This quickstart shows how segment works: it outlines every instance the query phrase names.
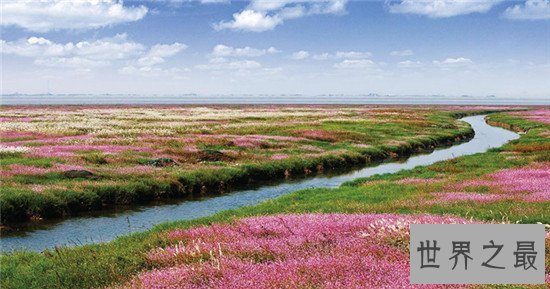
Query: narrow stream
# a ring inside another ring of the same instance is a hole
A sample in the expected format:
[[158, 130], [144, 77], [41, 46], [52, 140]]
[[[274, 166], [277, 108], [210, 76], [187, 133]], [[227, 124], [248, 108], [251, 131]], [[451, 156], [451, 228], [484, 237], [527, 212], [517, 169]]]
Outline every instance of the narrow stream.
[[471, 125], [475, 132], [475, 137], [468, 142], [443, 149], [436, 150], [428, 154], [413, 156], [402, 162], [384, 163], [335, 176], [322, 175], [312, 178], [272, 185], [263, 186], [256, 189], [238, 191], [219, 196], [194, 200], [187, 200], [172, 204], [145, 206], [106, 215], [76, 217], [48, 224], [28, 228], [22, 231], [3, 234], [0, 239], [0, 250], [6, 252], [21, 249], [39, 251], [57, 246], [70, 246], [108, 241], [125, 234], [146, 230], [161, 222], [192, 219], [211, 215], [223, 210], [232, 209], [248, 205], [253, 205], [265, 200], [278, 197], [300, 189], [325, 187], [330, 188], [338, 187], [344, 182], [383, 173], [394, 173], [404, 169], [409, 169], [423, 165], [429, 165], [439, 161], [450, 159], [460, 156], [484, 152], [491, 148], [499, 147], [511, 140], [519, 138], [519, 134], [500, 128], [491, 126], [485, 123], [484, 115], [461, 118]]

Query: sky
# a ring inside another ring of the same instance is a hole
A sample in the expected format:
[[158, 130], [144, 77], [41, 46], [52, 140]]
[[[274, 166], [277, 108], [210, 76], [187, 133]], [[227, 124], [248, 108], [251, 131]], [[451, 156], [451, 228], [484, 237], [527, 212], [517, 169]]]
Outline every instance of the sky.
[[166, 94], [343, 94], [466, 95], [524, 98], [550, 98], [550, 0], [502, 1], [424, 0], [353, 1], [339, 0], [301, 0], [251, 1], [205, 0], [200, 1], [170, 0], [143, 1], [83, 0], [74, 1], [58, 0], [27, 1], [2, 0], [1, 5], [1, 94], [17, 93]]

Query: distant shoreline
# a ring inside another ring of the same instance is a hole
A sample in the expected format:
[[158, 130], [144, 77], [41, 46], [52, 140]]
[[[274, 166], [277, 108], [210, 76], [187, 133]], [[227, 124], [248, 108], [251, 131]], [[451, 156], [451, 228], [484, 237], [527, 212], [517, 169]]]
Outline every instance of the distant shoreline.
[[0, 105], [117, 105], [121, 104], [138, 105], [176, 105], [187, 104], [191, 105], [220, 104], [235, 104], [239, 105], [254, 104], [293, 104], [297, 105], [304, 104], [334, 105], [338, 104], [347, 105], [353, 104], [407, 105], [550, 105], [550, 98], [508, 98], [469, 96], [418, 96], [346, 95], [314, 95], [310, 96], [300, 95], [262, 95], [258, 96], [246, 95], [132, 95], [111, 94], [93, 95], [89, 94], [35, 95], [13, 94], [0, 96]]

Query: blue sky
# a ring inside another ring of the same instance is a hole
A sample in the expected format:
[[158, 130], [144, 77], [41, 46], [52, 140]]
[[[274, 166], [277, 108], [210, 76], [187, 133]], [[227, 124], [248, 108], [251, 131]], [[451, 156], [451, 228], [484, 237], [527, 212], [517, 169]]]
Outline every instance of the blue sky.
[[244, 1], [102, 1], [2, 1], [2, 93], [41, 93], [49, 90], [53, 93], [219, 94], [291, 93], [314, 94], [363, 94], [367, 93], [396, 94], [496, 95], [502, 97], [550, 97], [550, 0], [504, 1], [423, 0], [375, 1], [316, 0]]

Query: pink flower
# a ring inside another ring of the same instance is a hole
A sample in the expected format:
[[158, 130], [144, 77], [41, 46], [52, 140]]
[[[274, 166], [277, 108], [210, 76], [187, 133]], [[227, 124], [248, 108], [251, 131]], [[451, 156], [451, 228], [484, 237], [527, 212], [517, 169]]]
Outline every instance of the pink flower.
[[510, 114], [513, 114], [523, 116], [527, 118], [528, 119], [541, 122], [546, 124], [550, 124], [550, 109], [537, 109], [539, 110], [535, 110], [516, 112]]
[[53, 170], [50, 168], [46, 168], [31, 166], [15, 164], [13, 164], [8, 166], [9, 170], [1, 170], [0, 172], [0, 176], [5, 176], [5, 177], [9, 176], [18, 175], [38, 175], [47, 173]]
[[539, 202], [550, 201], [550, 186], [548, 185], [550, 181], [550, 163], [544, 163], [540, 164], [535, 164], [530, 167], [524, 167], [501, 170], [488, 175], [486, 180], [471, 180], [463, 181], [450, 187], [460, 189], [472, 187], [484, 186], [500, 190], [507, 194], [509, 198], [516, 197], [521, 198], [525, 201], [534, 202]]
[[80, 165], [61, 164], [58, 163], [53, 166], [54, 170], [59, 171], [77, 170], [90, 170]]
[[487, 202], [492, 202], [505, 199], [509, 199], [510, 196], [503, 194], [482, 194], [476, 193], [454, 192], [445, 192], [441, 193], [432, 193], [437, 199], [428, 201], [428, 203], [435, 204], [439, 203], [442, 201], [466, 201]]
[[303, 130], [305, 131], [300, 131], [297, 133], [303, 137], [310, 139], [326, 141], [334, 141], [336, 140], [335, 136], [331, 133], [327, 131], [319, 130]]
[[548, 186], [550, 179], [550, 163], [547, 163], [539, 165], [534, 165], [531, 167], [525, 167], [503, 170], [497, 172], [490, 175], [490, 176], [504, 191], [511, 192], [520, 192], [524, 191], [529, 192], [545, 192], [548, 194], [550, 191], [550, 186]]
[[406, 178], [396, 181], [396, 183], [401, 184], [431, 184], [442, 181], [440, 179], [428, 178], [430, 179], [418, 178]]
[[278, 160], [287, 159], [288, 157], [288, 155], [284, 154], [275, 154], [277, 155], [272, 155], [271, 158], [273, 160]]
[[21, 131], [22, 132], [16, 131], [7, 131], [5, 132], [0, 132], [0, 138], [4, 139], [21, 138], [30, 138], [35, 136], [35, 133], [31, 132], [27, 132]]
[[8, 166], [8, 170], [4, 170], [0, 171], [0, 176], [6, 177], [16, 175], [40, 175], [45, 174], [51, 172], [61, 172], [69, 170], [90, 170], [82, 166], [62, 164], [56, 163], [52, 167], [46, 168], [31, 166], [24, 165], [14, 164]]
[[519, 109], [522, 107], [506, 106], [461, 106], [458, 105], [454, 106], [449, 106], [441, 107], [447, 110], [454, 111], [461, 111], [490, 110], [504, 110], [515, 109]]
[[29, 154], [33, 156], [48, 157], [67, 157], [74, 156], [76, 151], [98, 151], [109, 154], [118, 153], [126, 151], [149, 152], [154, 152], [154, 150], [150, 148], [144, 147], [139, 147], [116, 145], [59, 145], [55, 146], [42, 146], [36, 148]]
[[[409, 281], [409, 258], [407, 248], [410, 223], [473, 223], [464, 219], [449, 216], [376, 214], [355, 215], [339, 214], [307, 214], [258, 217], [242, 219], [232, 224], [217, 224], [185, 230], [175, 230], [166, 234], [167, 239], [178, 244], [153, 250], [148, 255], [149, 260], [157, 269], [139, 274], [125, 287], [132, 288], [411, 288]], [[428, 285], [421, 288], [458, 288], [454, 285]]]
[[256, 148], [261, 146], [263, 142], [261, 139], [259, 139], [252, 137], [248, 136], [242, 136], [244, 137], [239, 137], [232, 140], [233, 145], [240, 147], [247, 148]]

